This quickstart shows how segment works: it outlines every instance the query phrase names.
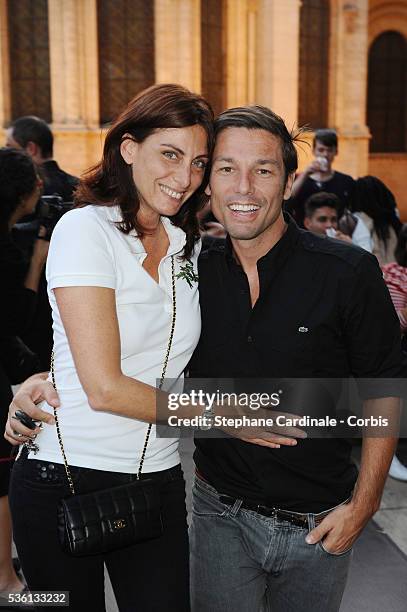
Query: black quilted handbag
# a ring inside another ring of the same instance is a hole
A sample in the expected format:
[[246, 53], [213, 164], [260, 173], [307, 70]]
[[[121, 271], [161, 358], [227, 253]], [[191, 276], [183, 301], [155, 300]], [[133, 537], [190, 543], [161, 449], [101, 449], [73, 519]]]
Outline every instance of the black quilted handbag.
[[60, 501], [58, 512], [58, 522], [59, 538], [64, 551], [75, 556], [83, 556], [106, 553], [110, 551], [130, 546], [138, 542], [159, 537], [163, 532], [160, 497], [156, 484], [151, 480], [146, 479], [115, 487], [85, 494], [73, 495]]
[[[110, 488], [82, 494], [76, 494], [62, 440], [57, 413], [54, 407], [57, 433], [71, 494], [60, 501], [58, 509], [58, 527], [59, 537], [63, 550], [73, 556], [85, 556], [105, 553], [130, 546], [138, 542], [159, 537], [163, 532], [160, 495], [157, 485], [150, 479], [140, 479], [141, 472], [152, 426], [149, 424], [140, 461], [137, 479], [131, 483]], [[176, 307], [174, 259], [171, 256], [172, 276], [172, 304], [173, 308], [171, 329], [160, 382], [158, 389], [162, 388], [175, 329]], [[54, 351], [51, 358], [51, 374], [53, 386], [56, 390], [54, 359]]]

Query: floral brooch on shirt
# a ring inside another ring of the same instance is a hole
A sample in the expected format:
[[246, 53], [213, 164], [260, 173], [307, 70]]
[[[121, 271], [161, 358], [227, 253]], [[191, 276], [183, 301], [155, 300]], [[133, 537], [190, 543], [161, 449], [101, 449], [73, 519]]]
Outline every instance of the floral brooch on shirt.
[[193, 267], [193, 263], [191, 261], [187, 261], [185, 265], [180, 266], [181, 271], [175, 275], [177, 279], [184, 279], [188, 284], [191, 289], [193, 288], [193, 284], [199, 281], [198, 277], [195, 272]]

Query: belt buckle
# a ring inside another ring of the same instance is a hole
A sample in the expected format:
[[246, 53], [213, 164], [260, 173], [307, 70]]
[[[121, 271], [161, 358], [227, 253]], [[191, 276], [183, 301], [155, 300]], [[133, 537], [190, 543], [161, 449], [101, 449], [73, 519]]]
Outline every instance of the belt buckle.
[[274, 507], [269, 507], [258, 504], [256, 507], [255, 512], [259, 513], [257, 514], [262, 514], [270, 518], [276, 519], [278, 516], [278, 509]]
[[276, 515], [280, 514], [280, 518], [292, 524], [302, 527], [306, 527], [308, 518], [300, 513], [296, 513], [289, 511], [281, 509], [276, 509]]
[[283, 509], [275, 508], [273, 508], [275, 516], [275, 518], [286, 521], [287, 522], [292, 522], [291, 519], [292, 518], [288, 511], [284, 511]]

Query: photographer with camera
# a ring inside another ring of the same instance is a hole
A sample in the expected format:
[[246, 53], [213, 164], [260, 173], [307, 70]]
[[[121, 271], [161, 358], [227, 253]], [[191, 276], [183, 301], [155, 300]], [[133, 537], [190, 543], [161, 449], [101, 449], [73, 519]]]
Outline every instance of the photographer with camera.
[[23, 149], [33, 160], [39, 168], [41, 177], [43, 181], [43, 195], [57, 195], [61, 197], [64, 202], [73, 202], [73, 194], [78, 184], [78, 179], [62, 170], [53, 158], [53, 135], [51, 130], [46, 122], [38, 117], [34, 116], [25, 116], [17, 119], [11, 124], [7, 131], [6, 142], [6, 146], [18, 149]]
[[[32, 159], [37, 166], [43, 183], [42, 198], [38, 201], [34, 213], [26, 216], [14, 227], [13, 232], [16, 241], [26, 252], [30, 256], [40, 225], [46, 228], [45, 240], [50, 240], [52, 231], [62, 214], [71, 208], [72, 204], [74, 191], [78, 183], [78, 179], [62, 170], [53, 158], [53, 135], [51, 129], [45, 121], [35, 116], [24, 116], [15, 120], [7, 130], [6, 146], [24, 150]], [[52, 317], [47, 295], [44, 273], [40, 280], [37, 304], [36, 315], [32, 326], [24, 336], [24, 341], [39, 357], [42, 369], [47, 370], [49, 366], [52, 347]]]
[[[33, 322], [37, 304], [37, 294], [42, 273], [47, 257], [49, 242], [37, 238], [34, 243], [31, 257], [28, 262], [13, 240], [11, 230], [16, 221], [33, 212], [41, 192], [42, 182], [30, 157], [23, 152], [7, 148], [0, 148], [0, 276], [2, 284], [2, 297], [0, 309], [0, 421], [6, 423], [8, 412], [8, 405], [12, 398], [11, 384], [20, 383], [27, 376], [40, 370], [38, 358], [25, 345], [20, 338]], [[11, 446], [1, 437], [0, 444], [0, 592], [18, 592], [24, 588], [14, 569], [11, 554], [11, 525], [8, 501], [8, 489], [10, 469], [12, 463]], [[41, 227], [41, 235], [45, 231]]]

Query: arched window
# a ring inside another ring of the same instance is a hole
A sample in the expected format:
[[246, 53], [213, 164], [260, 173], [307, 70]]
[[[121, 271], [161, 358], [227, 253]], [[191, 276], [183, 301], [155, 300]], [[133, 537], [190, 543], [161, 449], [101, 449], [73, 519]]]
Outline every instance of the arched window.
[[299, 125], [308, 124], [314, 129], [327, 127], [328, 117], [328, 90], [329, 20], [330, 16], [328, 0], [302, 0], [300, 15], [300, 50], [299, 73]]
[[97, 6], [98, 14], [99, 77], [100, 83], [100, 119], [102, 124], [109, 123], [137, 93], [155, 82], [154, 48], [154, 2], [143, 0], [98, 0]]
[[388, 31], [378, 36], [371, 46], [369, 53], [368, 77], [367, 122], [372, 135], [370, 146], [370, 152], [401, 152], [406, 151], [407, 145], [406, 139], [407, 69], [407, 42], [400, 32]]
[[48, 5], [47, 0], [8, 0], [7, 5], [9, 40], [11, 95], [11, 118], [15, 119], [24, 115], [37, 115], [49, 123], [51, 120], [50, 72], [49, 59], [48, 22]]
[[225, 109], [225, 80], [224, 59], [223, 36], [223, 19], [224, 9], [222, 0], [201, 0], [201, 65], [202, 95], [206, 97], [213, 107], [215, 115]]

